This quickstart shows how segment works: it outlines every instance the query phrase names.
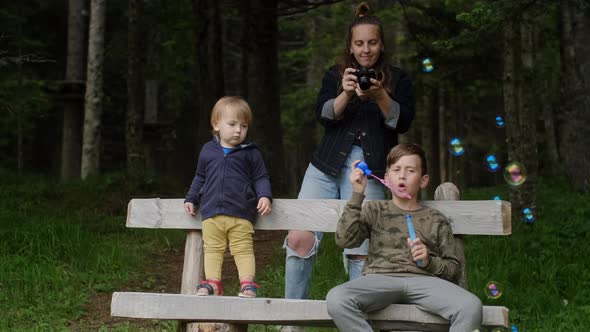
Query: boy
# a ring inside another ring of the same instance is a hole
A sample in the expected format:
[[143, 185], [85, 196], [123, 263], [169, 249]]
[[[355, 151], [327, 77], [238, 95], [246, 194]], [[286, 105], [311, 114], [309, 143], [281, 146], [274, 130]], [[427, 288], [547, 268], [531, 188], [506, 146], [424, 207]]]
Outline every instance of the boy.
[[[385, 179], [392, 189], [393, 197], [391, 201], [369, 201], [361, 207], [367, 180], [362, 170], [355, 167], [358, 161], [353, 162], [350, 178], [354, 193], [348, 202], [338, 223], [336, 233], [336, 243], [343, 248], [355, 247], [366, 238], [370, 239], [369, 253], [361, 277], [335, 287], [327, 295], [327, 309], [340, 331], [373, 331], [365, 318], [365, 313], [381, 309], [392, 303], [416, 304], [420, 309], [437, 314], [450, 321], [450, 331], [470, 332], [480, 327], [482, 316], [482, 303], [476, 296], [456, 285], [462, 273], [462, 265], [454, 253], [454, 240], [451, 228], [446, 218], [439, 211], [420, 205], [416, 198], [421, 188], [425, 188], [429, 180], [424, 152], [417, 144], [399, 144], [388, 153]], [[406, 222], [406, 214], [411, 216], [416, 233], [416, 240], [410, 240]]]
[[255, 258], [253, 248], [253, 225], [257, 214], [266, 215], [271, 212], [271, 189], [268, 175], [260, 152], [254, 143], [245, 141], [252, 118], [252, 112], [247, 102], [240, 97], [227, 96], [221, 98], [215, 105], [211, 114], [211, 125], [213, 129], [213, 139], [204, 145], [199, 156], [196, 173], [184, 203], [185, 212], [194, 217], [198, 205], [203, 221], [202, 229], [204, 245], [204, 269], [206, 279], [197, 289], [197, 295], [222, 295], [221, 272], [224, 254], [228, 245], [237, 267], [240, 281], [239, 297], [256, 297], [258, 285], [253, 282], [255, 275]]

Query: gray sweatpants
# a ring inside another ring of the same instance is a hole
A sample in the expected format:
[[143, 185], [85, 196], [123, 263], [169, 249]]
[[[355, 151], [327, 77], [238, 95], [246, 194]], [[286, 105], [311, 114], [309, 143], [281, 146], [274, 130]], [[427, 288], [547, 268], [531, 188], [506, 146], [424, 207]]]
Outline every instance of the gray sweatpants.
[[478, 297], [458, 286], [441, 278], [425, 276], [421, 277], [402, 277], [373, 274], [369, 274], [337, 286], [330, 290], [326, 299], [328, 312], [340, 331], [357, 331], [361, 332], [372, 331], [371, 327], [366, 320], [366, 313], [384, 308], [390, 304], [415, 304], [422, 310], [436, 314], [450, 321], [450, 332], [470, 332], [480, 327], [482, 319], [482, 303]]

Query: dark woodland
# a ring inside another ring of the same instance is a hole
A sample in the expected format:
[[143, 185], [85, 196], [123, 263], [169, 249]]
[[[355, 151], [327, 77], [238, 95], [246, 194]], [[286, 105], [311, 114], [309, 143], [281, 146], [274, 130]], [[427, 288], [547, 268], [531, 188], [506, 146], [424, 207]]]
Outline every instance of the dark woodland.
[[[175, 185], [181, 198], [193, 176], [199, 149], [210, 137], [209, 113], [217, 98], [226, 95], [245, 96], [254, 111], [254, 126], [249, 137], [262, 147], [276, 197], [293, 197], [298, 190], [303, 174], [322, 132], [312, 113], [323, 72], [334, 63], [341, 49], [356, 2], [332, 0], [261, 0], [123, 1], [50, 0], [44, 1], [0, 1], [0, 167], [22, 173], [41, 173], [63, 181], [119, 171], [137, 182], [153, 177]], [[400, 140], [418, 142], [427, 149], [434, 184], [451, 180], [461, 188], [504, 183], [502, 171], [492, 172], [486, 169], [486, 156], [493, 153], [501, 168], [516, 160], [527, 168], [527, 182], [511, 189], [510, 198], [514, 208], [535, 207], [539, 176], [565, 176], [578, 191], [587, 192], [590, 188], [589, 134], [586, 125], [590, 120], [590, 8], [585, 1], [461, 1], [378, 1], [370, 2], [385, 24], [385, 41], [390, 59], [412, 75], [417, 102], [417, 117], [410, 130]], [[466, 153], [459, 157], [449, 152], [449, 140], [459, 138]], [[427, 72], [421, 62], [429, 58], [434, 70]], [[506, 123], [499, 127], [495, 120], [499, 115]]]

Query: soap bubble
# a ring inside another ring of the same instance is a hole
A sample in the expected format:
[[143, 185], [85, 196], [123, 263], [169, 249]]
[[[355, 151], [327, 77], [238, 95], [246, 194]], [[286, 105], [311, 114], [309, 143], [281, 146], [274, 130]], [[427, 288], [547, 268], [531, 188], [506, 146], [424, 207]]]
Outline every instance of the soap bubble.
[[504, 177], [506, 181], [509, 185], [516, 186], [523, 184], [526, 180], [527, 175], [526, 168], [521, 163], [517, 162], [510, 162], [504, 169]]
[[456, 138], [451, 139], [449, 143], [449, 150], [453, 156], [459, 156], [463, 155], [465, 151], [462, 144], [461, 140], [459, 138], [455, 137]]
[[497, 115], [495, 119], [495, 124], [497, 128], [503, 128], [505, 126], [505, 122], [503, 117], [501, 115]]
[[431, 59], [427, 57], [422, 60], [422, 71], [426, 73], [429, 73], [433, 71], [434, 69], [434, 67], [433, 63]]
[[486, 285], [485, 289], [485, 293], [487, 297], [494, 300], [500, 298], [503, 292], [503, 288], [502, 287], [498, 282], [494, 281], [489, 281]]
[[493, 154], [488, 154], [485, 158], [486, 162], [486, 166], [487, 170], [491, 172], [495, 172], [500, 169], [500, 167], [499, 163], [498, 163], [495, 155]]
[[525, 223], [532, 223], [536, 220], [535, 219], [532, 209], [531, 209], [527, 207], [522, 210], [523, 218], [523, 219]]
[[494, 196], [493, 195], [493, 200], [497, 200], [497, 201], [501, 200], [501, 197], [498, 195]]
[[513, 324], [511, 327], [511, 332], [518, 332], [517, 326]]

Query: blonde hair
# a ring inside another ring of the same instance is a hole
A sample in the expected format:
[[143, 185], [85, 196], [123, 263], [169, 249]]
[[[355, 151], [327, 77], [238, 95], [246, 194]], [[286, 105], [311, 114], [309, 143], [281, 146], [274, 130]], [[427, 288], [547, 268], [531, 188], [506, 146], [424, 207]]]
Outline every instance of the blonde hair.
[[211, 117], [210, 122], [212, 127], [215, 127], [215, 125], [221, 118], [224, 112], [230, 111], [235, 112], [239, 120], [247, 122], [250, 126], [253, 118], [251, 109], [249, 105], [242, 97], [236, 96], [226, 96], [219, 99], [214, 106], [211, 113]]

